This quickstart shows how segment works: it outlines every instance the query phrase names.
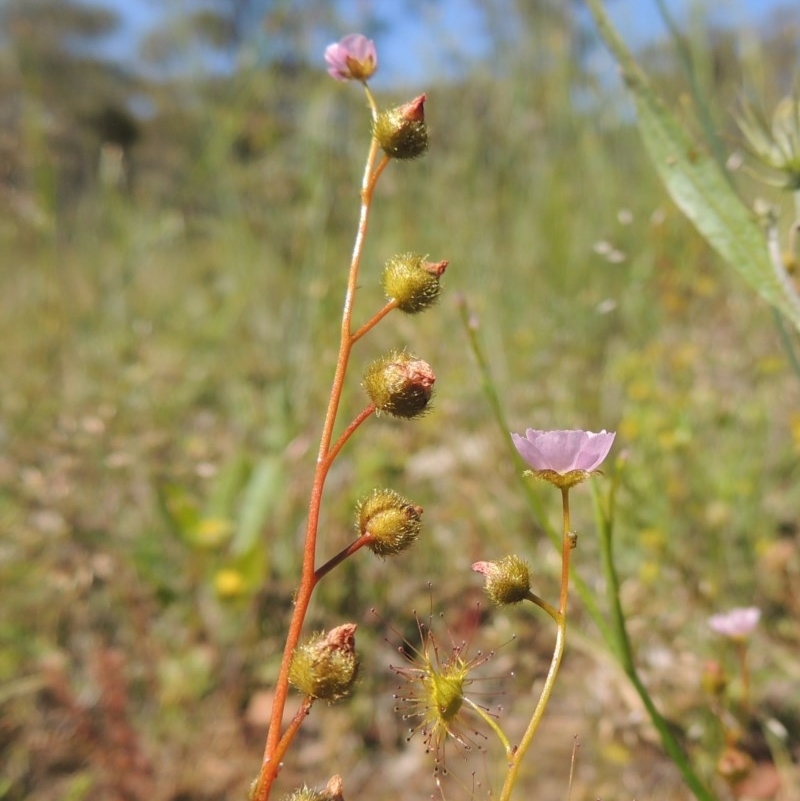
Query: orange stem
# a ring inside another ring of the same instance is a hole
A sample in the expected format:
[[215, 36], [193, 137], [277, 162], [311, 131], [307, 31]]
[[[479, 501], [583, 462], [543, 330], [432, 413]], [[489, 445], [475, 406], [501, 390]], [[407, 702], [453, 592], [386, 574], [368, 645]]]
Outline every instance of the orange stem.
[[351, 341], [353, 344], [357, 341], [395, 308], [397, 307], [397, 301], [392, 299], [378, 312], [368, 321], [357, 330], [352, 336]]
[[569, 492], [569, 488], [562, 488], [562, 517], [563, 521], [561, 578], [559, 604], [559, 613], [562, 617], [566, 616], [568, 598], [569, 578], [570, 552], [575, 546], [575, 540], [571, 538], [570, 527]]
[[373, 535], [369, 534], [363, 534], [323, 565], [315, 571], [317, 582], [325, 575], [347, 558], [352, 555], [373, 540]]
[[342, 315], [339, 352], [321, 437], [317, 461], [310, 497], [300, 582], [294, 601], [294, 609], [289, 625], [282, 659], [276, 684], [271, 717], [260, 772], [250, 796], [251, 801], [267, 801], [272, 786], [280, 768], [281, 760], [302, 720], [293, 721], [285, 735], [281, 738], [281, 727], [289, 688], [288, 675], [293, 653], [298, 644], [312, 595], [319, 578], [315, 569], [317, 536], [324, 485], [333, 460], [347, 440], [366, 417], [374, 411], [374, 407], [367, 407], [342, 435], [332, 449], [331, 444], [335, 422], [342, 395], [349, 358], [354, 340], [351, 334], [353, 308], [360, 265], [375, 185], [390, 160], [385, 155], [378, 167], [373, 170], [378, 151], [378, 142], [373, 138], [370, 147], [362, 180], [360, 216], [351, 261]]
[[361, 424], [370, 416], [375, 412], [376, 408], [371, 402], [349, 425], [330, 449], [326, 455], [325, 460], [328, 465], [332, 464], [338, 454], [342, 448]]
[[279, 742], [274, 757], [275, 760], [279, 765], [282, 760], [285, 753], [303, 722], [310, 712], [314, 699], [308, 696], [303, 698], [301, 707], [295, 714], [293, 718]]

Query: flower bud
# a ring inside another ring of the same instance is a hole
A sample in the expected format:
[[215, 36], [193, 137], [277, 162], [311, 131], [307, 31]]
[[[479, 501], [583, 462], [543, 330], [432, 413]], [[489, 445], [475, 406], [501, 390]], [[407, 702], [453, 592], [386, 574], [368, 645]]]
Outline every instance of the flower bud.
[[726, 691], [728, 684], [728, 678], [722, 665], [714, 659], [705, 663], [701, 677], [701, 685], [705, 691], [715, 696], [722, 696]]
[[428, 132], [424, 116], [424, 103], [427, 98], [424, 93], [412, 101], [401, 106], [380, 112], [373, 125], [373, 135], [388, 156], [398, 159], [413, 159], [423, 154], [428, 148]]
[[295, 790], [289, 795], [285, 797], [285, 801], [343, 801], [343, 783], [340, 775], [333, 775], [323, 790], [317, 790], [306, 786]]
[[741, 781], [749, 775], [753, 768], [753, 759], [744, 751], [734, 746], [727, 746], [717, 761], [716, 768], [718, 774], [730, 784], [735, 784]]
[[516, 555], [510, 555], [497, 562], [477, 562], [472, 565], [472, 569], [485, 576], [485, 589], [491, 601], [500, 606], [518, 603], [529, 596], [531, 584], [529, 567], [526, 562]]
[[370, 496], [359, 503], [357, 510], [357, 525], [361, 535], [368, 535], [370, 539], [367, 544], [374, 554], [381, 556], [389, 556], [398, 554], [416, 541], [420, 533], [422, 508], [413, 504], [407, 499], [392, 490], [374, 490]]
[[412, 419], [424, 413], [428, 405], [432, 393], [435, 376], [429, 364], [410, 354], [399, 352], [392, 352], [372, 362], [363, 375], [363, 386], [377, 410], [405, 419]]
[[315, 699], [334, 701], [347, 695], [355, 681], [358, 670], [358, 660], [355, 650], [355, 624], [343, 624], [327, 632], [321, 632], [314, 635], [306, 642], [298, 646], [294, 652], [289, 672], [289, 681], [292, 686], [304, 695]]
[[340, 775], [334, 774], [329, 780], [323, 791], [328, 801], [343, 801], [343, 781]]
[[326, 48], [324, 56], [328, 66], [328, 73], [334, 78], [341, 81], [354, 80], [364, 82], [373, 75], [377, 68], [377, 55], [375, 46], [373, 41], [360, 34], [350, 34], [341, 39], [338, 43], [331, 44]]
[[393, 256], [385, 265], [383, 277], [383, 287], [387, 298], [396, 300], [399, 310], [411, 314], [420, 312], [434, 304], [440, 293], [440, 278], [449, 262], [429, 263], [422, 256], [410, 253]]

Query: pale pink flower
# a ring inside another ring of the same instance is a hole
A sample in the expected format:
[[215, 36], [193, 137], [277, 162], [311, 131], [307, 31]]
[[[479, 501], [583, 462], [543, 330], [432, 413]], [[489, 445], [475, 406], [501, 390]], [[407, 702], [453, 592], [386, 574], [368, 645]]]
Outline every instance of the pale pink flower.
[[715, 614], [708, 618], [708, 625], [715, 633], [737, 640], [745, 639], [756, 627], [760, 621], [761, 611], [758, 607], [746, 607], [744, 608], [735, 608], [725, 613]]
[[533, 469], [533, 474], [563, 489], [567, 489], [591, 476], [607, 456], [615, 437], [615, 433], [603, 430], [597, 433], [580, 430], [566, 430], [542, 431], [527, 428], [524, 436], [514, 433], [510, 434], [515, 446], [522, 457]]
[[524, 436], [512, 432], [512, 439], [520, 455], [535, 470], [550, 470], [562, 474], [576, 470], [590, 472], [596, 469], [606, 457], [614, 441], [615, 433], [603, 430], [597, 433], [580, 430], [566, 430], [542, 431], [527, 428]]
[[354, 80], [365, 81], [374, 74], [377, 68], [377, 55], [374, 42], [361, 34], [349, 34], [336, 43], [330, 45], [326, 48], [324, 56], [328, 66], [328, 73], [334, 78], [341, 81]]

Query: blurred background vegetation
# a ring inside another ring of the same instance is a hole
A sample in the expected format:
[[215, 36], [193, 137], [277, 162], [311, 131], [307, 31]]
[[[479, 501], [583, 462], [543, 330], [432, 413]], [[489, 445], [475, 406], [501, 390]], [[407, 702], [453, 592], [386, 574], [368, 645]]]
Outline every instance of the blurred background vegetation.
[[[6, 0], [0, 4], [0, 372], [0, 799], [241, 799], [259, 764], [273, 679], [298, 571], [307, 494], [334, 360], [342, 295], [357, 216], [357, 188], [369, 138], [368, 112], [359, 88], [335, 83], [325, 74], [321, 47], [353, 29], [388, 38], [394, 23], [380, 3], [362, 3], [351, 17], [335, 2], [186, 1], [163, 13], [133, 62], [121, 62], [106, 45], [121, 21], [112, 5], [61, 0]], [[380, 266], [397, 251], [415, 250], [450, 262], [441, 306], [419, 319], [391, 317], [359, 345], [340, 420], [360, 410], [359, 367], [390, 347], [408, 347], [433, 364], [438, 376], [435, 410], [418, 424], [373, 419], [346, 448], [328, 482], [321, 559], [351, 540], [354, 502], [374, 486], [391, 486], [425, 507], [424, 541], [398, 561], [349, 560], [320, 587], [310, 627], [357, 621], [365, 663], [358, 693], [346, 704], [315, 710], [284, 774], [286, 788], [344, 774], [346, 797], [405, 798], [413, 776], [421, 798], [433, 790], [430, 761], [392, 713], [391, 643], [416, 639], [412, 609], [444, 611], [447, 627], [485, 650], [518, 634], [485, 668], [502, 682], [509, 730], [530, 710], [530, 683], [546, 671], [553, 635], [542, 621], [475, 607], [482, 594], [468, 564], [516, 550], [532, 562], [546, 597], [554, 591], [557, 557], [533, 519], [490, 413], [454, 301], [462, 295], [474, 313], [512, 427], [615, 429], [626, 458], [619, 500], [618, 549], [631, 630], [648, 685], [711, 781], [722, 731], [700, 684], [705, 660], [730, 656], [705, 628], [709, 613], [755, 603], [766, 612], [753, 655], [755, 701], [765, 718], [781, 721], [789, 755], [800, 750], [799, 597], [800, 386], [771, 311], [715, 257], [670, 203], [642, 152], [630, 107], [579, 3], [472, 0], [463, 4], [482, 18], [486, 38], [479, 59], [453, 55], [448, 69], [425, 71], [424, 85], [405, 85], [401, 76], [375, 82], [380, 104], [405, 101], [424, 88], [433, 144], [426, 159], [392, 166], [380, 182], [355, 317], [365, 319], [381, 304]], [[637, 705], [576, 605], [567, 662], [525, 785], [540, 798], [565, 798], [574, 735], [581, 741], [572, 798], [686, 799]], [[695, 70], [688, 75], [674, 39], [650, 42], [636, 54], [670, 104], [690, 121], [689, 79], [696, 80], [728, 152], [742, 147], [731, 115], [744, 95], [770, 110], [796, 79], [800, 13], [792, 2], [744, 30], [710, 19], [710, 3], [696, 3], [682, 30]], [[575, 497], [576, 569], [591, 587], [599, 575], [588, 491]], [[406, 2], [397, 16], [418, 15], [425, 47], [447, 52], [455, 36], [424, 2]], [[789, 202], [739, 172], [743, 196]], [[477, 796], [493, 785], [491, 743]], [[558, 498], [538, 487], [545, 507], [557, 518]]]

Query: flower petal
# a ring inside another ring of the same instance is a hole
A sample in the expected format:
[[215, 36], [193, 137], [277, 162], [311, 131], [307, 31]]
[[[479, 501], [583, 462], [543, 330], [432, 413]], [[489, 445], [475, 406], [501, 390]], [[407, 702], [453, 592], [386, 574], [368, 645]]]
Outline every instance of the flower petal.
[[708, 620], [708, 625], [715, 633], [732, 638], [739, 639], [747, 637], [757, 626], [761, 616], [761, 610], [757, 607], [733, 608], [729, 612], [712, 615]]
[[544, 431], [527, 429], [524, 436], [512, 432], [512, 440], [523, 459], [533, 468], [538, 471], [549, 470], [562, 474], [577, 470], [588, 472], [595, 470], [606, 457], [614, 441], [615, 433], [604, 430], [596, 433], [580, 430], [566, 430]]

